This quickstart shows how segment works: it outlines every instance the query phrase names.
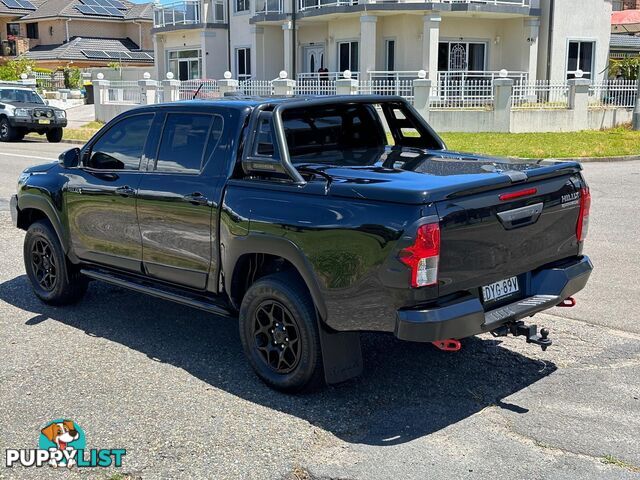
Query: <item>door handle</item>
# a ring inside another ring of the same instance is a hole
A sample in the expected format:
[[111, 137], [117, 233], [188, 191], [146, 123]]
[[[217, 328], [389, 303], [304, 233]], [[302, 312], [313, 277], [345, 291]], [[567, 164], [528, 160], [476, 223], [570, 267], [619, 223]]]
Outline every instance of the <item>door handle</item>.
[[530, 225], [537, 222], [544, 208], [544, 203], [538, 203], [538, 204], [499, 213], [497, 215], [500, 221], [507, 230]]
[[127, 197], [128, 196], [132, 196], [135, 194], [135, 190], [128, 186], [122, 186], [124, 187], [120, 187], [116, 188], [115, 193], [119, 195]]
[[196, 192], [191, 194], [183, 196], [184, 200], [185, 200], [195, 205], [208, 205], [209, 203], [209, 199], [199, 192]]

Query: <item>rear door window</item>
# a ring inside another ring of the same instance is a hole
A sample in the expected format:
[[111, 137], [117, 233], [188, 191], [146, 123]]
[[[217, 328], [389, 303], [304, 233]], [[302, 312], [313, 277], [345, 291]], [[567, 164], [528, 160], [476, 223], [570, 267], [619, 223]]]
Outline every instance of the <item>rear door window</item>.
[[156, 163], [155, 171], [177, 173], [196, 174], [200, 172], [213, 153], [222, 135], [223, 118], [219, 115], [174, 113], [169, 113], [166, 119]]

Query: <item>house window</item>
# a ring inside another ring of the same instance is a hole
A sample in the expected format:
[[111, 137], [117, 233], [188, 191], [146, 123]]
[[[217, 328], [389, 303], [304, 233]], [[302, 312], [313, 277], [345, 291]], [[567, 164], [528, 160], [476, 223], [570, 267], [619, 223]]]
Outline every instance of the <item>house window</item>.
[[38, 23], [28, 23], [27, 25], [26, 23], [27, 38], [32, 39], [38, 39], [39, 37]]
[[593, 71], [594, 56], [595, 50], [595, 42], [591, 41], [570, 41], [568, 50], [567, 73], [567, 79], [575, 78], [575, 74], [578, 70], [582, 70], [583, 74], [583, 78], [591, 79]]
[[187, 80], [198, 79], [202, 77], [201, 68], [201, 50], [197, 49], [189, 50], [172, 51], [168, 52], [168, 61], [169, 71], [173, 73], [176, 79], [183, 81]]
[[[10, 37], [16, 37], [20, 36], [20, 25], [16, 23], [8, 23], [7, 26], [7, 36]], [[14, 40], [16, 39], [11, 39]]]
[[249, 11], [250, 7], [250, 3], [249, 0], [235, 0], [235, 11], [238, 12], [242, 12]]
[[251, 79], [251, 55], [250, 48], [246, 48], [236, 48], [236, 66], [237, 76], [238, 80], [243, 81]]
[[385, 65], [387, 71], [395, 71], [395, 40], [386, 40], [385, 45]]
[[464, 42], [457, 41], [453, 42], [440, 42], [438, 52], [438, 71], [484, 71], [486, 67], [486, 43], [476, 42]]
[[338, 42], [338, 70], [342, 72], [346, 70], [355, 71], [359, 71], [359, 42], [355, 41], [349, 42]]

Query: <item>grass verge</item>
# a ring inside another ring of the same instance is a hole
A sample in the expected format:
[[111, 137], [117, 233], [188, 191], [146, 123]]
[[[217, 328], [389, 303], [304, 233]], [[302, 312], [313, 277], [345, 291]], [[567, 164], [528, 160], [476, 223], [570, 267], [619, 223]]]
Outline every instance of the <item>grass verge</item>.
[[549, 133], [525, 133], [521, 134], [503, 133], [443, 133], [442, 136], [449, 149], [485, 155], [527, 158], [544, 158], [613, 157], [633, 155], [640, 155], [640, 132], [632, 130], [628, 127], [619, 127], [611, 130]]

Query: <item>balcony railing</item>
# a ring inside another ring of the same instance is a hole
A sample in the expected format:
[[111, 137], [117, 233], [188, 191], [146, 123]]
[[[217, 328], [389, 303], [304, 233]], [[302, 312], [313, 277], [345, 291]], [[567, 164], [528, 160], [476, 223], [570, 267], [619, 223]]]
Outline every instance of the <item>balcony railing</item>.
[[298, 9], [301, 11], [316, 9], [327, 7], [346, 6], [361, 4], [376, 4], [399, 3], [425, 3], [425, 1], [429, 3], [468, 4], [508, 5], [528, 7], [531, 5], [531, 0], [367, 0], [298, 0]]
[[185, 25], [201, 23], [201, 2], [198, 0], [181, 0], [183, 1], [162, 5], [156, 5], [154, 8], [154, 27], [157, 28], [176, 25]]
[[255, 14], [279, 14], [284, 13], [284, 0], [256, 0], [255, 7]]

